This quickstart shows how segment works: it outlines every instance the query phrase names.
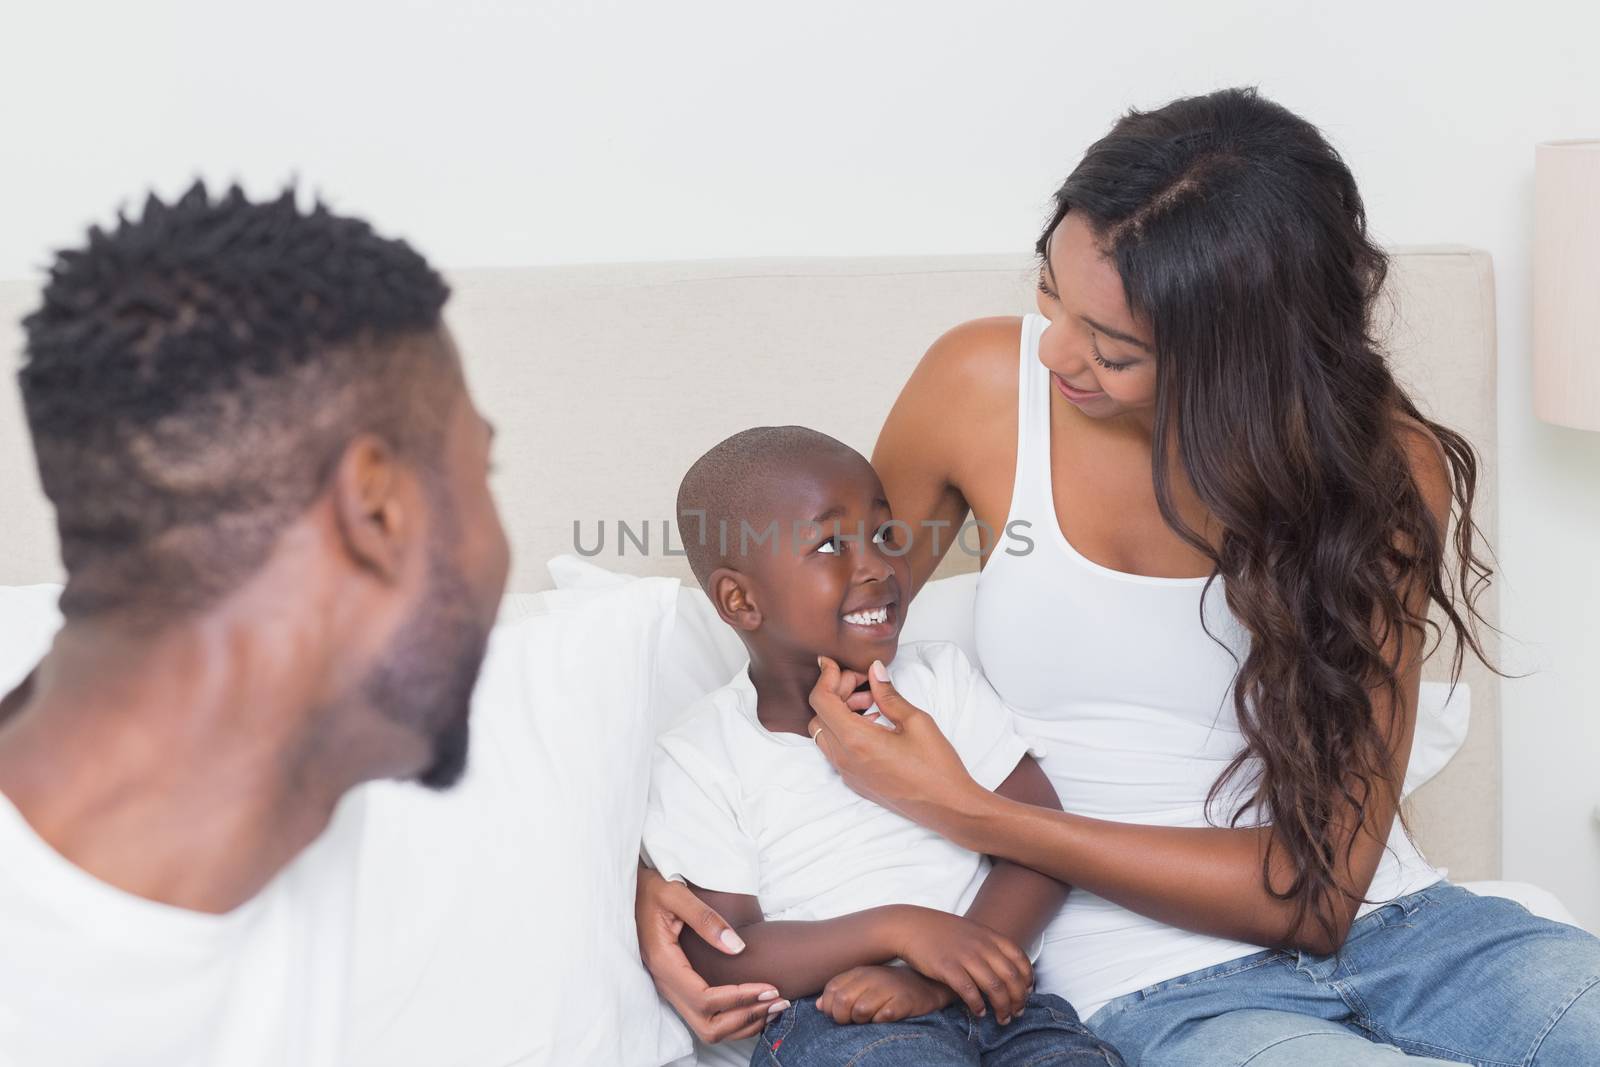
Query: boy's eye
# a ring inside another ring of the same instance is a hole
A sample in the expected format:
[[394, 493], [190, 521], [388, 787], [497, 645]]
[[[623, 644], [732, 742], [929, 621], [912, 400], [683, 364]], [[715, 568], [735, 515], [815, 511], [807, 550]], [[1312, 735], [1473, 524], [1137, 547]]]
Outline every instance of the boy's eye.
[[836, 536], [825, 539], [817, 545], [815, 551], [819, 553], [832, 554], [836, 554], [839, 550], [839, 538]]
[[873, 537], [873, 542], [880, 545], [892, 543], [894, 538], [893, 527], [885, 525], [876, 532]]

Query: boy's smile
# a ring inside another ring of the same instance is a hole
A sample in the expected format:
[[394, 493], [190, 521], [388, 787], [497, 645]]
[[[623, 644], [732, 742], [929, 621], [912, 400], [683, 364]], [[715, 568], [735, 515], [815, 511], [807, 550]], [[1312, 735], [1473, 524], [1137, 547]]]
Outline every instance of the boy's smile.
[[811, 664], [819, 654], [831, 657], [843, 667], [864, 673], [873, 660], [892, 661], [904, 615], [901, 591], [909, 586], [909, 571], [879, 480], [869, 464], [855, 453], [834, 453], [798, 462], [781, 501], [773, 508], [781, 529], [777, 552], [762, 552], [751, 568], [756, 581], [755, 600], [761, 610], [762, 624], [748, 636], [770, 658]]
[[[898, 582], [892, 582], [894, 592], [882, 591], [864, 593], [849, 607], [841, 615], [842, 620], [859, 641], [866, 643], [889, 643], [892, 655], [900, 627], [900, 614]], [[876, 657], [888, 661], [883, 655]]]
[[864, 456], [826, 435], [796, 427], [758, 428], [727, 440], [692, 469], [680, 492], [679, 513], [706, 516], [715, 532], [691, 528], [684, 545], [707, 553], [697, 574], [722, 619], [738, 630], [751, 655], [750, 674], [760, 695], [759, 717], [769, 730], [802, 734], [812, 715], [808, 697], [819, 676], [818, 657], [825, 656], [864, 679], [874, 660], [889, 664], [896, 654], [910, 583], [906, 524], [894, 522], [879, 478]]

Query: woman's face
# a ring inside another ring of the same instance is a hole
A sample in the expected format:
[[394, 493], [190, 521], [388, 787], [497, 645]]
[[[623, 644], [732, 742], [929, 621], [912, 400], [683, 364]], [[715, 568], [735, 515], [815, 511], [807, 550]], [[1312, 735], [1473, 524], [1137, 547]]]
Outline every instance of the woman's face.
[[1102, 418], [1154, 410], [1156, 390], [1156, 357], [1149, 327], [1129, 310], [1120, 277], [1111, 261], [1102, 255], [1090, 226], [1079, 214], [1069, 211], [1050, 236], [1037, 299], [1039, 310], [1051, 322], [1040, 339], [1040, 360], [1051, 373], [1054, 388], [1087, 416]]

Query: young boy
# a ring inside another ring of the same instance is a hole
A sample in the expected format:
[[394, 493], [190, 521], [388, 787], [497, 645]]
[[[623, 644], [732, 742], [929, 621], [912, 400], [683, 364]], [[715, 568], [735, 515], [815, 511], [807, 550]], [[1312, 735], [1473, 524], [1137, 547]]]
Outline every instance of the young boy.
[[1116, 1053], [1090, 1035], [1064, 999], [1031, 993], [1032, 964], [1018, 945], [1033, 945], [1062, 904], [1067, 888], [1031, 870], [971, 853], [850, 791], [807, 734], [812, 690], [828, 683], [858, 711], [871, 701], [855, 690], [874, 660], [883, 662], [897, 691], [934, 717], [980, 785], [1022, 802], [1058, 807], [1060, 803], [997, 696], [956, 645], [932, 642], [897, 647], [909, 586], [904, 527], [894, 525], [878, 477], [860, 454], [828, 436], [800, 427], [760, 427], [728, 437], [694, 464], [678, 491], [678, 526], [692, 569], [723, 619], [738, 631], [751, 654], [748, 669], [702, 700], [658, 744], [644, 837], [645, 852], [663, 876], [682, 878], [737, 928], [747, 948], [729, 957], [683, 933], [689, 959], [711, 983], [773, 982], [783, 995], [759, 1041], [715, 1052], [721, 1062], [797, 1065], [1014, 1065], [1062, 1061], [1122, 1064]]

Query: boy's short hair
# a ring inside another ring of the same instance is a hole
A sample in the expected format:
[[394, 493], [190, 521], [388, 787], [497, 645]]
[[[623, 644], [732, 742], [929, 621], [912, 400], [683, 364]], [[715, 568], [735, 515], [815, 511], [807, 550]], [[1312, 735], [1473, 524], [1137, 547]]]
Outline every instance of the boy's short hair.
[[[795, 467], [810, 458], [843, 452], [864, 460], [854, 449], [830, 436], [802, 425], [758, 426], [734, 434], [712, 447], [692, 465], [680, 484], [676, 505], [679, 536], [696, 579], [706, 591], [711, 573], [721, 566], [739, 567], [740, 522], [759, 532], [767, 525]], [[726, 546], [718, 533], [720, 523], [727, 523]]]

